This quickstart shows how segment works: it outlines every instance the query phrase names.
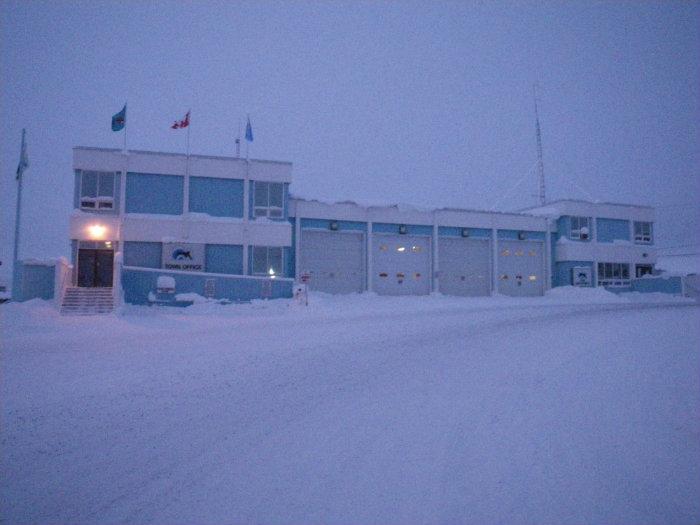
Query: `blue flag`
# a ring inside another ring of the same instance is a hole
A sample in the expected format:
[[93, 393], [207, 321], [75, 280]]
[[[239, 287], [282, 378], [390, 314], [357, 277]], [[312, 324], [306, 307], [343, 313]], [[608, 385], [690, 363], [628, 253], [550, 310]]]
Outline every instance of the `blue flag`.
[[127, 110], [126, 103], [122, 110], [114, 115], [113, 114], [111, 126], [112, 131], [118, 131], [122, 130], [125, 126], [126, 120], [126, 108]]
[[245, 135], [245, 139], [249, 142], [253, 142], [253, 133], [251, 124], [249, 116], [248, 116]]

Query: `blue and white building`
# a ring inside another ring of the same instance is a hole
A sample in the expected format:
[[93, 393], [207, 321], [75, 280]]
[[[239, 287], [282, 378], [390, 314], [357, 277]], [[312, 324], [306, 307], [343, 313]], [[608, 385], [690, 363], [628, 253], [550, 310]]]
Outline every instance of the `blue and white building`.
[[205, 296], [243, 300], [264, 297], [282, 297], [291, 295], [293, 279], [289, 267], [293, 229], [288, 218], [292, 163], [217, 157], [79, 147], [74, 149], [75, 188], [70, 230], [73, 284], [79, 287], [109, 287], [115, 284], [115, 261], [123, 268], [117, 277], [124, 292], [124, 300], [131, 303], [147, 303], [151, 292], [156, 292], [158, 276], [174, 276], [178, 293], [194, 292]]
[[574, 200], [558, 200], [545, 206], [527, 209], [526, 213], [549, 217], [554, 221], [552, 255], [552, 286], [575, 285], [601, 286], [616, 290], [631, 291], [633, 280], [653, 274], [656, 257], [654, 230], [655, 213], [653, 207], [612, 203], [596, 203]]
[[646, 206], [565, 200], [512, 213], [447, 208], [421, 209], [403, 206], [363, 206], [353, 202], [329, 203], [290, 197], [293, 164], [287, 162], [84, 147], [74, 148], [75, 187], [70, 225], [70, 271], [55, 272], [65, 283], [49, 283], [59, 296], [69, 296], [97, 289], [132, 304], [175, 303], [182, 293], [233, 301], [292, 296], [294, 281], [307, 280], [311, 289], [336, 294], [370, 292], [387, 295], [423, 295], [435, 292], [460, 296], [539, 296], [552, 286], [603, 286], [611, 290], [632, 291], [643, 279], [647, 288], [656, 263], [654, 209]]

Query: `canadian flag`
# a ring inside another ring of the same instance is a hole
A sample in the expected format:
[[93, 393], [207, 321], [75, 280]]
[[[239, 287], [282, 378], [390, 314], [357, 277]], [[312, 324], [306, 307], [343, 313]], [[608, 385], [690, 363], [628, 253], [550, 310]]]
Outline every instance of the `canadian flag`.
[[185, 128], [189, 126], [190, 115], [190, 111], [189, 110], [186, 114], [184, 119], [179, 121], [176, 120], [171, 127], [171, 129], [178, 129]]

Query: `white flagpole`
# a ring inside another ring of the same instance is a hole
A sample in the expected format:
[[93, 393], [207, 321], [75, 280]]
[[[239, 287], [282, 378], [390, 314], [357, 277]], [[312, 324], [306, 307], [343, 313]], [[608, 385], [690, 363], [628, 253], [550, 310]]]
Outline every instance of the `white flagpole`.
[[238, 124], [238, 133], [235, 143], [236, 141], [236, 158], [240, 158], [240, 150], [241, 130], [241, 121], [239, 117]]
[[125, 110], [124, 120], [124, 151], [126, 154], [127, 148], [127, 123], [128, 125], [127, 117], [126, 112], [127, 114], [127, 105], [128, 101], [126, 101], [124, 106]]
[[23, 127], [22, 133], [22, 137], [20, 159], [17, 171], [17, 178], [18, 184], [16, 210], [15, 223], [14, 249], [13, 252], [13, 280], [12, 295], [16, 300], [19, 296], [18, 266], [19, 258], [20, 219], [21, 217], [21, 201], [23, 174], [26, 167], [25, 163], [26, 155], [26, 146], [25, 139], [26, 131]]
[[187, 155], [189, 161], [190, 151], [190, 137], [191, 117], [191, 110], [188, 110], [188, 114], [187, 137]]

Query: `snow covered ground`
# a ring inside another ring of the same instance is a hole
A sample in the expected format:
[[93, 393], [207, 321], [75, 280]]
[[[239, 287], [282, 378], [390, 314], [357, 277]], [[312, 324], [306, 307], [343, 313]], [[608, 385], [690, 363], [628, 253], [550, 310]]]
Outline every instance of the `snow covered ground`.
[[0, 306], [2, 333], [2, 447], [1, 514], [3, 523], [221, 523], [225, 522], [346, 523], [700, 523], [700, 308], [693, 302], [656, 296], [615, 296], [601, 290], [563, 290], [534, 299], [421, 297], [389, 298], [369, 295], [341, 298], [313, 294], [309, 308], [282, 301], [236, 306], [199, 304], [187, 309], [127, 307], [121, 315], [85, 318], [60, 316], [42, 301]]

